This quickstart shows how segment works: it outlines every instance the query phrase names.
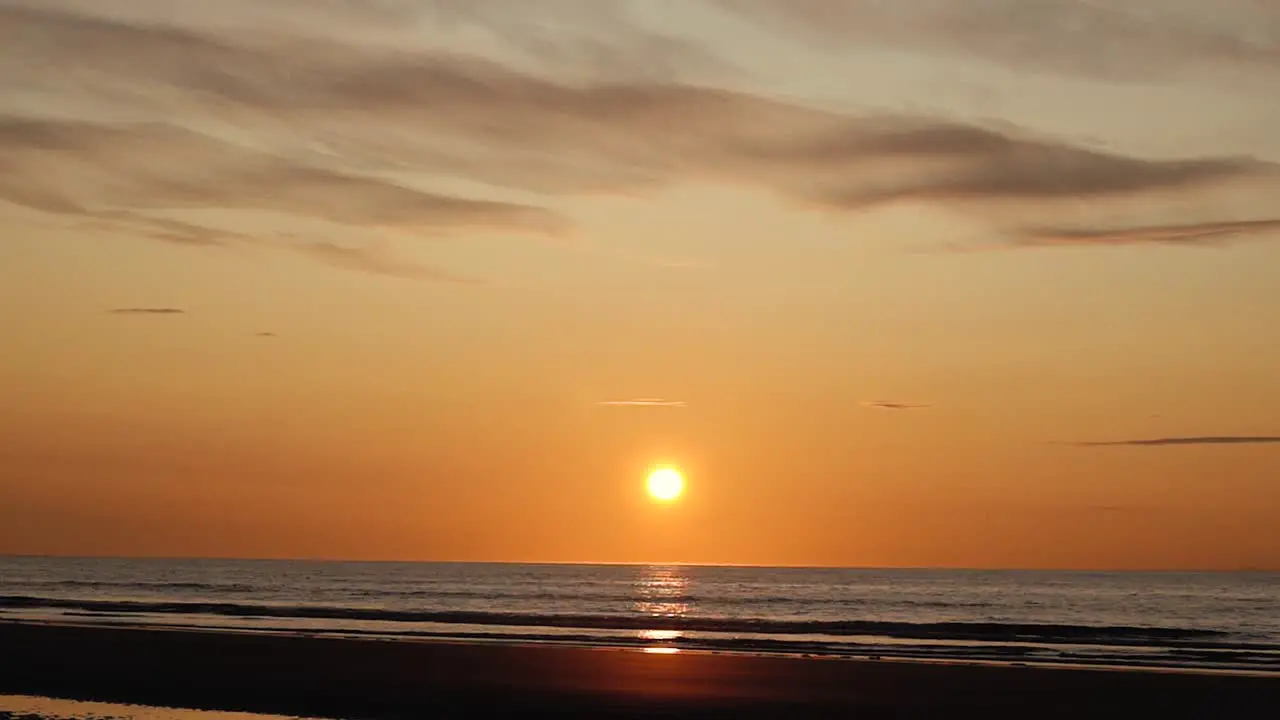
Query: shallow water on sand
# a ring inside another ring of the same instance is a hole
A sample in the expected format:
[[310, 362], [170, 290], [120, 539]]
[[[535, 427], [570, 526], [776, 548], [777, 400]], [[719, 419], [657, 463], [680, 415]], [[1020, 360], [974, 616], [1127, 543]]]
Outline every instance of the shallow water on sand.
[[230, 712], [190, 710], [97, 702], [88, 702], [28, 696], [0, 695], [0, 720], [33, 720], [37, 718], [45, 720], [298, 720], [285, 716]]

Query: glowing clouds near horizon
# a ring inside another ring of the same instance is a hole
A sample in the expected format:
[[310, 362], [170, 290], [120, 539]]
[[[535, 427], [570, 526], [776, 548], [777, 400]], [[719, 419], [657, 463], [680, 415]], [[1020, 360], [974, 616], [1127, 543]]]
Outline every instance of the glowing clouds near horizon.
[[650, 497], [655, 501], [667, 503], [675, 501], [683, 494], [685, 482], [683, 476], [678, 470], [668, 467], [656, 468], [648, 474], [646, 481], [646, 489]]

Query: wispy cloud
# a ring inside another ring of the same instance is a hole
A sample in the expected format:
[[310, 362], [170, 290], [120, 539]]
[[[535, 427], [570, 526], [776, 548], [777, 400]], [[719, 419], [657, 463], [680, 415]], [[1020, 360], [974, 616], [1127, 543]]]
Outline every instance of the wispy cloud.
[[1188, 437], [1173, 437], [1149, 439], [1137, 439], [1113, 441], [1087, 442], [1073, 443], [1079, 446], [1094, 447], [1121, 446], [1158, 447], [1167, 446], [1212, 445], [1280, 444], [1280, 436], [1190, 436]]
[[189, 130], [152, 123], [108, 123], [40, 118], [0, 118], [0, 160], [9, 171], [0, 181], [0, 197], [33, 209], [82, 214], [99, 219], [149, 223], [170, 231], [176, 226], [170, 221], [114, 210], [239, 208], [314, 217], [341, 225], [430, 229], [461, 225], [483, 225], [541, 230], [557, 229], [558, 221], [550, 212], [534, 207], [430, 193], [369, 176], [339, 171], [268, 153]]
[[888, 401], [880, 400], [878, 401], [863, 401], [863, 406], [874, 409], [895, 410], [909, 410], [926, 409], [934, 407], [932, 404], [925, 404], [911, 403], [896, 401]]
[[553, 72], [621, 80], [671, 81], [691, 70], [703, 70], [723, 75], [735, 72], [725, 63], [705, 48], [683, 39], [663, 34], [643, 26], [628, 12], [627, 3], [596, 0], [541, 0], [537, 3], [514, 3], [507, 0], [428, 0], [417, 4], [421, 14], [416, 19], [446, 30], [479, 30], [499, 38], [519, 60]]
[[1080, 508], [1086, 511], [1098, 513], [1118, 513], [1131, 514], [1145, 512], [1147, 508], [1135, 505], [1117, 504], [1091, 504]]
[[135, 314], [164, 315], [185, 314], [185, 310], [177, 308], [163, 307], [131, 307], [127, 308], [118, 308], [109, 310], [109, 314]]
[[[115, 123], [0, 117], [0, 166], [7, 170], [0, 178], [0, 200], [78, 220], [102, 228], [145, 235], [181, 244], [215, 246], [249, 238], [242, 234], [156, 215], [152, 211], [239, 209], [323, 221], [360, 230], [397, 229], [406, 234], [431, 234], [462, 227], [493, 227], [542, 233], [557, 232], [564, 224], [550, 212], [536, 207], [431, 193], [365, 175], [343, 172], [262, 152], [196, 132], [152, 123]], [[353, 269], [409, 277], [457, 281], [450, 273], [388, 262], [375, 249], [361, 250], [317, 244], [308, 248], [312, 256]]]
[[149, 237], [171, 243], [199, 247], [221, 247], [231, 243], [251, 240], [243, 234], [158, 216], [122, 211], [101, 211], [94, 213], [85, 213], [88, 218], [80, 227], [111, 231], [127, 230]]
[[[479, 227], [557, 237], [572, 230], [549, 196], [652, 188], [679, 181], [750, 182], [797, 203], [837, 212], [855, 212], [892, 203], [922, 203], [979, 213], [1015, 246], [1187, 237], [1217, 237], [1270, 230], [1267, 221], [1241, 213], [1238, 197], [1280, 193], [1280, 171], [1272, 164], [1235, 156], [1144, 159], [1006, 128], [985, 127], [942, 118], [839, 114], [752, 94], [679, 83], [677, 73], [633, 73], [634, 59], [665, 41], [630, 25], [621, 11], [590, 11], [593, 27], [630, 43], [606, 78], [559, 79], [428, 46], [402, 29], [419, 23], [481, 25], [521, 53], [563, 66], [582, 65], [582, 55], [610, 50], [568, 37], [561, 60], [545, 26], [519, 20], [529, 13], [506, 4], [449, 2], [344, 4], [334, 20], [295, 0], [229, 1], [224, 13], [202, 10], [195, 4], [126, 0], [108, 5], [70, 0], [0, 0], [0, 34], [17, 44], [0, 57], [0, 81], [13, 90], [0, 100], [0, 199], [50, 216], [100, 222], [174, 242], [212, 245], [240, 239], [173, 213], [222, 210], [332, 225], [347, 233], [341, 244], [318, 244], [304, 254], [332, 264], [382, 274], [456, 280], [452, 273], [391, 263], [368, 241], [387, 230], [426, 238]], [[1076, 226], [1082, 199], [1113, 222], [1105, 228]], [[436, 181], [480, 189], [467, 195], [438, 191]], [[40, 113], [53, 105], [77, 109], [74, 120]], [[818, 1], [801, 10], [768, 10], [816, 14], [840, 4]], [[1193, 198], [1196, 218], [1181, 217]], [[34, 93], [46, 101], [23, 104]], [[555, 5], [567, 14], [572, 0]]]
[[1203, 65], [1226, 64], [1280, 67], [1280, 6], [1256, 0], [1216, 0], [1213, 4], [1172, 0], [1129, 0], [1123, 3], [1106, 3], [1089, 0], [924, 0], [916, 2], [887, 2], [871, 0], [717, 0], [722, 7], [758, 22], [772, 31], [790, 33], [843, 48], [854, 42], [942, 55], [980, 58], [1024, 72], [1034, 70], [1123, 81], [1172, 76]]
[[478, 280], [428, 267], [395, 257], [387, 250], [378, 246], [350, 247], [328, 242], [297, 243], [294, 248], [303, 253], [313, 256], [330, 265], [375, 274], [408, 279], [424, 279], [463, 284], [477, 284]]
[[634, 398], [636, 399], [614, 400], [601, 401], [596, 404], [603, 406], [644, 407], [667, 407], [680, 408], [687, 407], [687, 402], [678, 400], [670, 400], [659, 398]]

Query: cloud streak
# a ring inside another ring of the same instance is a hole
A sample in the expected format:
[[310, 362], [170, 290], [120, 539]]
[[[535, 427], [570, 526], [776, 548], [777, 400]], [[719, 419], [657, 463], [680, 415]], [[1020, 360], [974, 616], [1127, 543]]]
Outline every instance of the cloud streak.
[[112, 314], [131, 315], [166, 315], [185, 314], [185, 310], [177, 308], [163, 307], [130, 307], [128, 308], [118, 308], [109, 310], [108, 313]]
[[129, 231], [173, 244], [197, 247], [223, 247], [233, 243], [251, 240], [242, 234], [164, 217], [121, 211], [101, 211], [86, 214], [87, 219], [81, 227], [107, 231]]
[[1109, 447], [1124, 446], [1147, 447], [1185, 446], [1196, 445], [1237, 445], [1280, 444], [1280, 436], [1190, 436], [1186, 437], [1170, 437], [1164, 438], [1074, 443], [1084, 447]]
[[683, 401], [658, 398], [637, 398], [633, 399], [599, 401], [597, 405], [615, 407], [657, 407], [680, 408], [687, 407], [687, 403]]
[[933, 404], [924, 404], [910, 403], [895, 401], [863, 401], [863, 406], [873, 409], [890, 410], [895, 410], [899, 411], [925, 409], [933, 408]]

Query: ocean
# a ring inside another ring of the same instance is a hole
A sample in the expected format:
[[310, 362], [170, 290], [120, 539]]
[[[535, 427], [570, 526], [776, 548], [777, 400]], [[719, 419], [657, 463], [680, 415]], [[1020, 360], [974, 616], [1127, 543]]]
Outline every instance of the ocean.
[[660, 565], [589, 565], [117, 559], [0, 557], [0, 619], [193, 627], [219, 630], [630, 647], [650, 652], [712, 651], [968, 661], [1170, 667], [1280, 672], [1280, 573], [1159, 573], [797, 568]]

